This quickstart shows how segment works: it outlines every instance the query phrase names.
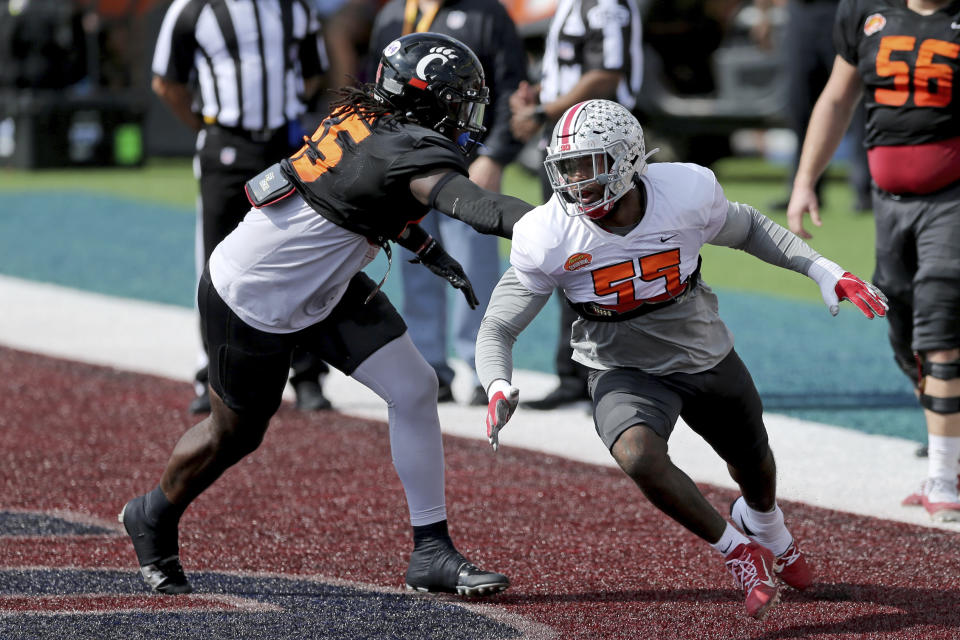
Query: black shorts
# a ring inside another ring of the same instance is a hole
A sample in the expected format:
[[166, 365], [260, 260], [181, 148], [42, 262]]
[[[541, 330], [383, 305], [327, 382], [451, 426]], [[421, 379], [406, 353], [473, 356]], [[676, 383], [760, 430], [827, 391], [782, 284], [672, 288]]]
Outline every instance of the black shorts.
[[874, 189], [874, 207], [876, 226], [876, 265], [873, 281], [889, 298], [891, 308], [887, 315], [891, 343], [899, 361], [905, 361], [907, 369], [914, 367], [912, 352], [960, 348], [960, 182], [935, 193], [918, 196], [894, 196]]
[[362, 272], [352, 278], [344, 295], [328, 317], [318, 323], [294, 333], [277, 334], [261, 331], [246, 324], [227, 306], [211, 283], [209, 271], [205, 270], [199, 283], [198, 300], [202, 330], [209, 349], [209, 384], [231, 409], [240, 414], [269, 417], [279, 408], [291, 363], [294, 347], [303, 347], [349, 376], [369, 356], [405, 332], [406, 325], [385, 294], [381, 290], [365, 305], [364, 300], [376, 287], [375, 283]]
[[655, 376], [637, 369], [623, 368], [592, 372], [589, 381], [589, 389], [593, 402], [595, 428], [609, 450], [623, 432], [633, 426], [644, 425], [667, 440], [679, 416], [726, 461], [736, 466], [761, 461], [768, 449], [768, 438], [762, 418], [762, 403], [749, 372], [735, 351], [731, 351], [721, 362], [711, 369], [695, 374], [676, 373], [663, 376]]

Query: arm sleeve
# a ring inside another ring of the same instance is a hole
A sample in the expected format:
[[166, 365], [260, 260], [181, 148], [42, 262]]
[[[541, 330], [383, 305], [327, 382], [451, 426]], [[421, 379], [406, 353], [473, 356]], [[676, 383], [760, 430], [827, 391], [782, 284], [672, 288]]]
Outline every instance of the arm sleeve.
[[509, 267], [494, 290], [478, 332], [476, 347], [476, 367], [479, 380], [486, 390], [495, 379], [511, 380], [513, 368], [512, 357], [512, 349], [517, 337], [529, 324], [549, 300], [551, 294], [535, 294], [524, 287], [516, 277], [514, 269]]
[[809, 276], [811, 267], [821, 256], [802, 240], [785, 228], [770, 219], [751, 206], [739, 203], [729, 203], [726, 219], [723, 225], [710, 244], [729, 247], [742, 250], [768, 263]]
[[506, 238], [512, 238], [514, 225], [525, 213], [531, 210], [533, 206], [515, 197], [495, 193], [481, 188], [463, 176], [455, 174], [441, 181], [430, 196], [430, 206], [445, 214], [468, 224], [481, 233], [495, 235]]

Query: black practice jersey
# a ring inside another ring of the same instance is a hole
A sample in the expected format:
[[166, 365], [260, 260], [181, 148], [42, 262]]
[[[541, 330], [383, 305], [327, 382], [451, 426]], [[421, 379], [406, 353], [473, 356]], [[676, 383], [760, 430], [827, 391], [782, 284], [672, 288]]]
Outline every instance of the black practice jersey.
[[867, 147], [922, 144], [960, 136], [960, 76], [960, 0], [955, 1], [931, 15], [920, 15], [908, 9], [904, 0], [841, 0], [834, 29], [835, 48], [841, 57], [856, 67], [864, 85], [864, 99], [867, 115], [865, 143]]
[[417, 125], [368, 120], [350, 114], [329, 117], [322, 122], [307, 145], [281, 164], [283, 171], [303, 198], [319, 213], [336, 224], [361, 234], [374, 241], [395, 240], [408, 224], [424, 217], [430, 209], [415, 199], [409, 185], [411, 178], [439, 168], [447, 168], [468, 176], [467, 158], [453, 142], [435, 131]]

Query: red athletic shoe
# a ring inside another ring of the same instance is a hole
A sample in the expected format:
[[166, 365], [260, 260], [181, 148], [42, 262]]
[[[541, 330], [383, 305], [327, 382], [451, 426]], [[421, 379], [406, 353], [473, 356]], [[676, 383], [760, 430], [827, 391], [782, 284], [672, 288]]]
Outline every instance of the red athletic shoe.
[[740, 544], [726, 556], [725, 563], [732, 575], [736, 586], [744, 591], [746, 612], [752, 617], [762, 620], [779, 601], [779, 588], [773, 574], [774, 560], [773, 554], [767, 549], [754, 542], [747, 544]]
[[812, 583], [813, 574], [795, 538], [786, 550], [776, 558], [773, 566], [775, 574], [790, 586], [798, 590], [804, 590]]
[[[950, 483], [935, 479], [926, 479], [921, 484], [920, 489], [903, 500], [901, 505], [908, 506], [923, 506], [934, 522], [960, 522], [960, 500], [954, 498], [957, 494], [951, 491], [949, 487], [943, 486]], [[931, 501], [931, 495], [936, 496]]]

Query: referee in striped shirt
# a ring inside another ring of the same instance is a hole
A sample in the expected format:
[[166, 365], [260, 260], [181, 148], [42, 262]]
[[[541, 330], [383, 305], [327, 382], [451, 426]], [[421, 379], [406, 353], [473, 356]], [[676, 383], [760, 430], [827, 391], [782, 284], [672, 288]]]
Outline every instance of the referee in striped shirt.
[[[245, 181], [300, 147], [305, 132], [297, 119], [305, 112], [307, 100], [317, 91], [328, 65], [319, 20], [307, 0], [173, 0], [164, 17], [153, 56], [153, 90], [186, 125], [198, 132], [194, 167], [200, 183], [197, 248], [198, 272], [206, 262], [216, 245], [239, 224], [250, 207], [243, 188]], [[297, 396], [297, 407], [305, 411], [330, 408], [320, 386], [320, 376], [328, 370], [324, 362], [304, 352], [294, 355], [292, 383]], [[196, 379], [197, 395], [189, 407], [194, 414], [209, 411], [205, 352]]]

